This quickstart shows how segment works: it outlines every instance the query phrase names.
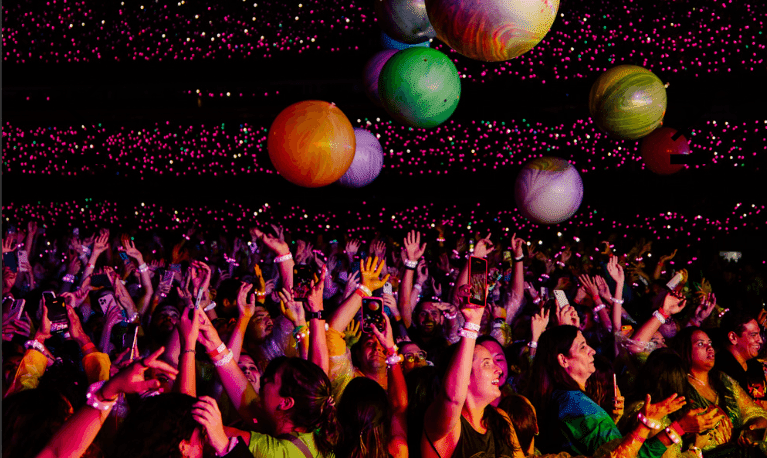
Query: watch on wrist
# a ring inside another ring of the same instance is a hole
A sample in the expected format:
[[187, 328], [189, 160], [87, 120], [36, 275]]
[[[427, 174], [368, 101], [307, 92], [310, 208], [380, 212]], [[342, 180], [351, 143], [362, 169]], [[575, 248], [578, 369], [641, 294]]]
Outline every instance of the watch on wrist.
[[325, 320], [325, 314], [324, 310], [321, 310], [316, 312], [308, 311], [305, 312], [305, 316], [307, 321], [313, 319]]

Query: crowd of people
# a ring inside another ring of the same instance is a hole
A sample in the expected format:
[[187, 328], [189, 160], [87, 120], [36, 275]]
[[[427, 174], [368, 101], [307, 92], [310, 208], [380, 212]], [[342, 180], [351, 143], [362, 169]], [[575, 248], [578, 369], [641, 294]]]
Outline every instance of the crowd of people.
[[[3, 457], [239, 457], [344, 458], [584, 456], [699, 457], [761, 456], [767, 453], [767, 386], [763, 342], [765, 323], [763, 273], [731, 253], [725, 257], [705, 246], [655, 253], [652, 241], [620, 235], [547, 244], [483, 234], [454, 236], [438, 225], [436, 239], [414, 230], [393, 234], [377, 233], [368, 240], [292, 233], [277, 225], [255, 227], [242, 239], [190, 230], [180, 236], [134, 230], [118, 234], [104, 227], [94, 233], [40, 231], [37, 222], [29, 221], [3, 236]], [[472, 257], [486, 260], [487, 271], [470, 268]], [[702, 269], [684, 270], [690, 258]]]

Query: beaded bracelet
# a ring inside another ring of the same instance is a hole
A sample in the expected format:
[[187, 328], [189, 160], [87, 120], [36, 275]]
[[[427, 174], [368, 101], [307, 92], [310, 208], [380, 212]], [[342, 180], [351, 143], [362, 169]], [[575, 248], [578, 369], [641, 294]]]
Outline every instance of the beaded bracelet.
[[624, 299], [619, 299], [612, 297], [611, 300], [612, 303], [618, 305], [623, 305], [624, 303]]
[[452, 313], [443, 312], [443, 315], [446, 319], [451, 320], [455, 320], [457, 317], [458, 313], [457, 311]]
[[469, 330], [472, 331], [477, 332], [481, 329], [480, 325], [468, 322], [467, 321], [464, 325], [464, 328]]
[[75, 279], [74, 275], [72, 274], [66, 274], [62, 279], [64, 282], [69, 283], [74, 283]]
[[43, 344], [37, 340], [30, 340], [25, 342], [24, 347], [27, 349], [33, 349], [45, 355], [45, 348]]
[[144, 273], [148, 271], [149, 269], [149, 268], [146, 263], [142, 263], [142, 264], [138, 266], [137, 271], [138, 269], [139, 273]]
[[681, 441], [681, 437], [674, 432], [671, 428], [667, 427], [664, 431], [672, 442], [675, 444], [679, 444]]
[[462, 329], [458, 331], [458, 336], [463, 337], [475, 340], [479, 337], [477, 332], [466, 329]]
[[293, 255], [290, 253], [289, 253], [282, 256], [280, 256], [274, 259], [274, 263], [280, 263], [288, 261], [293, 259]]
[[637, 417], [640, 422], [641, 422], [647, 427], [653, 430], [661, 429], [662, 425], [659, 421], [658, 421], [647, 418], [643, 413], [639, 412]]
[[414, 270], [416, 269], [418, 265], [418, 261], [405, 260], [403, 261], [407, 269]]
[[523, 260], [524, 260], [525, 257], [526, 256], [522, 255], [518, 257], [514, 257], [514, 261], [519, 262]]
[[531, 349], [537, 349], [538, 345], [538, 342], [536, 341], [531, 341], [526, 345]]
[[387, 366], [392, 366], [397, 364], [403, 361], [403, 357], [400, 355], [395, 353], [395, 354], [388, 357], [387, 356], [386, 362]]
[[603, 302], [602, 304], [600, 304], [595, 307], [594, 307], [593, 311], [595, 314], [606, 308], [606, 306]]
[[98, 410], [105, 411], [109, 410], [113, 407], [117, 400], [117, 398], [110, 400], [100, 400], [98, 394], [102, 387], [105, 381], [101, 381], [91, 384], [86, 395], [86, 404], [91, 407]]

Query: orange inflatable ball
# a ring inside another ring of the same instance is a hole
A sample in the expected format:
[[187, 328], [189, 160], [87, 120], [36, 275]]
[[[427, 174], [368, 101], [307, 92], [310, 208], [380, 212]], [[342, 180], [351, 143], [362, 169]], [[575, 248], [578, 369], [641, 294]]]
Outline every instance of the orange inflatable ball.
[[320, 101], [302, 101], [289, 106], [278, 115], [270, 127], [267, 146], [272, 164], [283, 177], [292, 183], [300, 186], [312, 188], [325, 186], [335, 182], [344, 175], [349, 168], [354, 158], [356, 146], [354, 130], [349, 120], [339, 108], [331, 103]]

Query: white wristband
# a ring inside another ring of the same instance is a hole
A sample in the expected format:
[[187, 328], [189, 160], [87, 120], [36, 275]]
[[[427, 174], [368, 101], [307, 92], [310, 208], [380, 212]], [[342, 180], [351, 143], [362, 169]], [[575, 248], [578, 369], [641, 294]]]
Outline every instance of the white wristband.
[[604, 303], [597, 305], [593, 310], [594, 314], [595, 314], [606, 308], [606, 305]]
[[275, 258], [274, 261], [276, 263], [280, 263], [288, 261], [293, 259], [293, 255], [290, 253], [289, 253], [282, 256]]
[[467, 321], [464, 325], [465, 328], [472, 331], [476, 332], [480, 331], [481, 328], [480, 325], [468, 322]]
[[90, 386], [86, 395], [86, 404], [89, 406], [98, 410], [106, 411], [111, 409], [114, 405], [116, 403], [117, 399], [109, 401], [102, 401], [98, 399], [97, 393], [102, 387], [105, 381], [101, 381], [94, 383]]
[[215, 301], [211, 301], [209, 305], [203, 309], [206, 312], [210, 311], [216, 308], [216, 304], [217, 305]]
[[37, 340], [30, 340], [26, 342], [25, 341], [24, 347], [27, 349], [34, 349], [43, 354], [44, 355], [46, 354], [44, 345]]
[[666, 324], [666, 320], [661, 313], [657, 310], [653, 312], [653, 316], [662, 324]]
[[214, 363], [215, 367], [221, 367], [227, 364], [232, 361], [233, 357], [234, 356], [232, 351], [230, 350], [227, 355], [226, 355], [221, 359], [217, 361]]
[[405, 263], [406, 268], [411, 269], [416, 269], [418, 265], [418, 261], [404, 260], [404, 265]]
[[372, 296], [372, 291], [368, 288], [362, 285], [360, 285], [356, 288], [365, 294], [365, 296]]
[[461, 337], [468, 338], [474, 340], [475, 340], [479, 337], [477, 332], [466, 329], [463, 329], [459, 330], [458, 335]]
[[420, 284], [417, 283], [413, 285], [413, 288], [419, 291], [419, 293], [422, 292], [423, 288]]

